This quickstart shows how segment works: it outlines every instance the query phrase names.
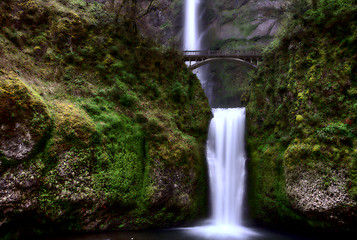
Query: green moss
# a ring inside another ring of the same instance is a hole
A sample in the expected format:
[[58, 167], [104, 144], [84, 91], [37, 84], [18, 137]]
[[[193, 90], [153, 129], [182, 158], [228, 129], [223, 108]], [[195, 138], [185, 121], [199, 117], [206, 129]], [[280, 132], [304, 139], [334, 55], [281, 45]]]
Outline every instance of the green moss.
[[249, 176], [249, 188], [248, 195], [250, 210], [250, 214], [256, 219], [264, 219], [264, 222], [273, 225], [274, 222], [279, 221], [285, 226], [290, 224], [295, 221], [301, 221], [301, 217], [296, 214], [289, 204], [289, 201], [285, 193], [285, 180], [283, 176], [283, 165], [282, 167], [283, 157], [281, 153], [282, 148], [278, 145], [268, 147], [268, 146], [260, 150], [255, 150], [257, 145], [261, 145], [259, 140], [248, 139], [247, 145], [248, 151], [250, 154], [250, 160], [248, 163], [248, 168], [251, 169]]
[[[43, 141], [46, 141], [51, 129], [51, 121], [48, 109], [42, 98], [38, 94], [37, 92], [27, 85], [13, 72], [8, 73], [4, 71], [2, 75], [0, 75], [0, 119], [1, 131], [2, 133], [0, 139], [2, 150], [8, 152], [12, 142], [18, 142], [27, 145], [35, 145], [29, 148], [29, 152], [22, 156], [20, 148], [19, 150], [20, 158], [26, 157], [31, 154], [35, 153], [36, 149], [40, 150], [43, 146]], [[8, 160], [13, 160], [11, 156]]]
[[[38, 185], [23, 199], [31, 199], [37, 193], [32, 215], [35, 220], [28, 221], [29, 227], [23, 230], [25, 235], [61, 231], [97, 230], [138, 229], [187, 223], [207, 213], [206, 168], [203, 154], [208, 124], [211, 114], [209, 106], [198, 79], [189, 71], [176, 50], [162, 48], [132, 31], [130, 24], [111, 24], [117, 20], [124, 23], [124, 16], [119, 16], [116, 20], [112, 12], [104, 10], [103, 4], [85, 2], [81, 0], [61, 1], [43, 1], [39, 0], [23, 1], [15, 7], [21, 14], [13, 20], [11, 11], [19, 1], [11, 1], [11, 7], [6, 10], [6, 32], [18, 34], [13, 43], [10, 35], [0, 35], [0, 50], [5, 56], [0, 63], [0, 98], [8, 98], [8, 90], [1, 87], [8, 68], [16, 69], [30, 87], [16, 89], [14, 101], [19, 101], [22, 111], [30, 116], [28, 105], [24, 104], [24, 89], [36, 88], [42, 97], [36, 95], [33, 107], [40, 103], [50, 108], [32, 115], [27, 122], [34, 126], [33, 131], [50, 133], [37, 155], [29, 157], [29, 162], [39, 166]], [[19, 111], [8, 111], [12, 105], [0, 101], [0, 112], [5, 111], [5, 117], [16, 118]], [[19, 211], [18, 215], [8, 219], [16, 231], [23, 214]], [[50, 115], [53, 123], [53, 131], [46, 127]], [[23, 205], [16, 205], [15, 209], [21, 209]], [[18, 46], [24, 47], [20, 52]]]
[[304, 121], [304, 117], [301, 115], [296, 115], [296, 121], [299, 123]]
[[85, 146], [91, 143], [93, 135], [95, 131], [95, 126], [93, 122], [86, 113], [77, 107], [73, 103], [62, 101], [53, 102], [52, 110], [55, 123], [54, 141], [65, 144], [68, 147], [72, 147], [77, 145], [81, 146]]
[[[356, 11], [356, 7], [348, 1], [328, 1], [321, 1], [321, 6], [316, 10], [311, 9], [306, 12], [299, 4], [304, 1], [295, 1], [292, 6], [296, 15], [289, 16], [278, 37], [264, 52], [264, 61], [251, 81], [249, 92], [247, 93], [248, 151], [251, 161], [249, 168], [251, 174], [250, 181], [252, 185], [249, 195], [249, 201], [257, 208], [251, 211], [254, 219], [274, 225], [274, 221], [284, 225], [282, 219], [272, 219], [270, 215], [282, 213], [286, 217], [286, 221], [296, 222], [298, 227], [332, 228], [335, 224], [332, 220], [311, 212], [311, 214], [301, 211], [294, 205], [294, 201], [281, 201], [277, 204], [278, 199], [288, 199], [288, 194], [285, 188], [286, 175], [295, 170], [302, 167], [309, 170], [326, 168], [332, 171], [347, 171], [349, 177], [344, 186], [351, 194], [348, 198], [354, 196], [356, 182], [355, 175], [354, 155], [351, 150], [356, 148], [355, 143], [356, 136], [355, 111], [354, 79], [349, 66], [353, 66], [355, 47], [346, 43], [355, 33], [355, 21], [350, 18]], [[349, 229], [353, 224], [347, 215], [341, 214], [341, 218], [345, 223], [340, 229]], [[279, 193], [275, 194], [272, 181], [280, 181], [281, 187]], [[335, 28], [344, 29], [325, 35], [321, 31]], [[338, 210], [345, 213], [350, 211], [347, 205]], [[269, 208], [269, 203], [276, 208]], [[281, 172], [276, 171], [277, 165]], [[350, 208], [355, 209], [355, 204]], [[331, 46], [331, 42], [337, 43]]]

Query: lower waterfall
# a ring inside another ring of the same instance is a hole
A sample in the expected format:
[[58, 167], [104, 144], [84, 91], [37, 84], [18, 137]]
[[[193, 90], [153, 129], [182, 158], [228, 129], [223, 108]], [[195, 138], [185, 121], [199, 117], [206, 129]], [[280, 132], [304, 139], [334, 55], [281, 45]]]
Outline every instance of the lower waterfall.
[[211, 194], [211, 203], [212, 217], [202, 226], [189, 228], [189, 231], [194, 234], [213, 237], [209, 239], [223, 239], [228, 236], [231, 239], [239, 239], [258, 234], [251, 229], [247, 228], [242, 225], [243, 215], [243, 204], [245, 184], [245, 165], [246, 157], [244, 139], [245, 141], [245, 108], [230, 108], [226, 109], [220, 108], [214, 108], [212, 111], [214, 116], [210, 124], [206, 149], [206, 153], [209, 171], [209, 179]]
[[211, 121], [207, 143], [207, 161], [209, 166], [210, 188], [211, 188], [212, 220], [215, 225], [240, 225], [242, 222], [242, 214], [244, 187], [245, 171], [245, 160], [246, 160], [244, 144], [245, 124], [245, 108], [235, 108], [233, 109], [212, 109], [214, 117]]

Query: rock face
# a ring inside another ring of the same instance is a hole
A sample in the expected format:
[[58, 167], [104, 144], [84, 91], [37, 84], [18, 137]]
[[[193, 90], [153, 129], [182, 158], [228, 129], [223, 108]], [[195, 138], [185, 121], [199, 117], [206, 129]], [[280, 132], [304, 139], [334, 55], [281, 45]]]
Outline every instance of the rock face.
[[[207, 43], [206, 44], [207, 48], [226, 50], [260, 50], [272, 41], [280, 25], [283, 15], [283, 7], [284, 1], [256, 0], [232, 1], [224, 1], [206, 0], [207, 5], [205, 26]], [[249, 73], [251, 69], [243, 64], [235, 64], [223, 62], [209, 65], [209, 73], [206, 77], [207, 84], [210, 89], [210, 105], [214, 107], [233, 107], [242, 106], [240, 99], [243, 92], [248, 89], [248, 85]]]
[[[4, 156], [11, 159], [16, 159], [20, 160], [27, 157], [31, 151], [32, 151], [35, 144], [32, 140], [32, 138], [29, 131], [23, 126], [18, 123], [16, 123], [14, 127], [9, 126], [4, 124], [1, 129], [4, 137], [2, 138], [1, 143], [1, 149], [3, 153]], [[10, 134], [6, 133], [9, 132], [14, 132], [11, 137]]]
[[[334, 170], [327, 176], [320, 173], [323, 172], [329, 171], [329, 169], [324, 169], [323, 165], [317, 170], [304, 169], [297, 167], [293, 169], [286, 170], [285, 177], [286, 175], [286, 192], [292, 203], [293, 207], [303, 212], [308, 213], [314, 212], [319, 213], [328, 212], [330, 219], [338, 219], [339, 216], [334, 215], [339, 212], [334, 209], [341, 208], [343, 205], [352, 206], [356, 204], [351, 197], [346, 186], [348, 186], [348, 173], [344, 170], [339, 170], [341, 171]], [[351, 209], [345, 208], [343, 213], [345, 214]]]
[[40, 178], [41, 175], [40, 170], [37, 166], [32, 165], [28, 168], [21, 164], [14, 171], [5, 173], [1, 176], [0, 183], [0, 205], [2, 222], [4, 223], [17, 215], [13, 212], [20, 211], [26, 214], [33, 212], [39, 205], [39, 200], [37, 196], [37, 192], [39, 189], [41, 183]]
[[[356, 9], [350, 7], [343, 7], [336, 3], [333, 9], [322, 3], [317, 11], [324, 11], [334, 17], [327, 17], [317, 20], [313, 8], [308, 12], [300, 12], [303, 16], [295, 19], [296, 15], [289, 16], [288, 23], [284, 28], [294, 29], [294, 32], [285, 31], [266, 51], [263, 64], [252, 78], [249, 91], [246, 96], [247, 102], [247, 116], [248, 130], [247, 145], [250, 158], [249, 164], [250, 184], [249, 200], [252, 217], [260, 223], [277, 227], [282, 226], [287, 229], [335, 233], [354, 232], [357, 216], [357, 171], [356, 98], [353, 93], [356, 88], [353, 83], [355, 79], [355, 43], [343, 43], [357, 32], [350, 24], [349, 14], [355, 14]], [[338, 27], [344, 31], [337, 31], [330, 35], [323, 33]]]
[[[212, 46], [223, 48], [227, 47], [232, 48], [252, 48], [256, 47], [260, 48], [266, 45], [266, 40], [272, 38], [276, 33], [282, 19], [284, 1], [258, 0], [236, 1], [223, 1], [207, 0], [208, 8], [212, 8], [215, 13], [215, 17], [210, 19], [206, 26], [212, 31], [210, 42]], [[236, 42], [238, 45], [241, 40], [247, 41], [245, 45], [227, 46], [228, 43]], [[215, 43], [215, 42], [219, 42], [219, 46]], [[265, 37], [265, 41], [261, 39]]]
[[248, 39], [251, 39], [259, 37], [264, 37], [268, 36], [269, 37], [273, 37], [277, 32], [277, 31], [279, 24], [277, 20], [275, 19], [267, 19], [267, 20], [259, 24], [258, 25], [256, 29], [248, 36]]
[[3, 155], [3, 161], [10, 162], [27, 158], [44, 138], [50, 129], [51, 123], [48, 111], [46, 106], [39, 96], [32, 90], [23, 83], [15, 73], [9, 73], [1, 72], [0, 75], [0, 155]]
[[181, 1], [177, 1], [159, 0], [161, 1], [156, 1], [155, 5], [150, 9], [150, 12], [140, 19], [138, 20], [138, 24], [140, 31], [143, 35], [152, 39], [163, 45], [180, 46], [179, 40], [181, 33], [181, 21], [182, 9], [181, 9], [183, 5]]
[[[187, 222], [199, 215], [205, 214], [206, 202], [205, 176], [206, 172], [203, 151], [203, 144], [194, 137], [178, 129], [175, 121], [182, 129], [186, 129], [184, 118], [188, 118], [184, 113], [174, 119], [168, 117], [168, 112], [159, 111], [154, 114], [146, 109], [138, 117], [146, 133], [146, 140], [140, 138], [127, 130], [121, 130], [121, 136], [113, 136], [110, 141], [121, 141], [128, 146], [118, 149], [105, 143], [110, 140], [103, 135], [98, 143], [98, 128], [95, 124], [95, 118], [68, 100], [51, 100], [50, 114], [42, 100], [13, 73], [8, 74], [2, 73], [1, 80], [1, 104], [11, 99], [20, 105], [12, 104], [2, 105], [1, 113], [7, 113], [9, 107], [17, 109], [13, 120], [20, 124], [13, 124], [6, 118], [2, 118], [1, 141], [2, 161], [0, 178], [0, 234], [11, 230], [13, 225], [21, 234], [30, 234], [35, 229], [42, 229], [46, 226], [53, 231], [81, 231], [142, 229], [157, 226], [170, 226]], [[190, 105], [190, 111], [197, 119], [197, 124], [189, 125], [205, 137], [210, 111], [198, 81], [194, 84], [196, 89], [197, 104]], [[102, 116], [98, 126], [108, 124], [108, 132], [114, 125], [119, 126], [127, 123], [119, 121], [120, 117], [116, 112], [111, 112], [110, 123], [106, 114]], [[53, 121], [53, 131], [43, 149], [37, 147], [50, 128]], [[31, 117], [39, 113], [43, 115], [42, 121], [36, 120], [36, 125], [27, 124], [35, 121]], [[137, 123], [131, 121], [125, 128], [140, 127]], [[28, 222], [29, 230], [18, 226], [23, 221]], [[115, 167], [109, 168], [110, 161], [117, 161]], [[130, 141], [134, 141], [136, 149], [131, 149]], [[95, 168], [100, 167], [108, 170], [100, 171]], [[76, 224], [77, 228], [71, 228], [72, 224]], [[188, 124], [192, 119], [186, 120]], [[36, 156], [32, 155], [35, 150]], [[108, 157], [113, 156], [113, 160]]]

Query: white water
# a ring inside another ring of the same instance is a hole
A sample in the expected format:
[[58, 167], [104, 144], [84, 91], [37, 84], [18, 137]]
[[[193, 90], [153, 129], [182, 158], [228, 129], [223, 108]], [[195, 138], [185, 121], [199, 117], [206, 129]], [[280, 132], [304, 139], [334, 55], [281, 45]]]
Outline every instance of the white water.
[[[208, 224], [203, 226], [190, 228], [190, 232], [203, 236], [211, 237], [216, 236], [222, 239], [228, 236], [231, 239], [241, 239], [247, 236], [257, 234], [251, 230], [242, 226], [243, 210], [243, 201], [245, 181], [245, 162], [246, 158], [245, 153], [244, 139], [245, 123], [245, 108], [236, 108], [234, 109], [212, 109], [214, 116], [210, 124], [207, 146], [207, 160], [209, 169], [210, 185], [211, 190], [212, 216]], [[184, 39], [184, 50], [201, 50], [200, 39], [198, 29], [198, 8], [200, 0], [185, 0], [185, 16]], [[198, 72], [197, 76], [201, 81], [202, 86], [205, 90], [205, 83], [202, 72]]]
[[185, 16], [184, 37], [184, 50], [192, 50], [190, 51], [197, 50], [201, 50], [200, 41], [198, 40], [199, 36], [198, 29], [198, 22], [199, 22], [197, 18], [198, 14], [198, 7], [200, 0], [185, 0]]
[[242, 218], [245, 170], [245, 161], [246, 159], [244, 146], [245, 116], [245, 108], [236, 108], [234, 109], [212, 109], [214, 116], [210, 124], [207, 145], [207, 158], [209, 170], [212, 204], [212, 210], [213, 214], [212, 219], [215, 225], [232, 225], [234, 226], [242, 224]]
[[243, 217], [243, 201], [245, 185], [245, 163], [246, 159], [244, 139], [245, 131], [245, 108], [235, 108], [221, 109], [211, 109], [214, 116], [210, 124], [207, 143], [207, 151], [206, 155], [208, 164], [211, 195], [211, 203], [212, 215], [207, 224], [203, 226], [195, 227], [189, 229], [191, 233], [215, 239], [225, 239], [227, 236], [230, 239], [245, 239], [250, 236], [258, 235], [256, 232], [242, 225]]
[[[199, 30], [200, 14], [199, 8], [200, 4], [203, 0], [185, 0], [184, 7], [185, 5], [185, 10], [184, 35], [184, 39], [183, 50], [190, 51], [195, 51], [202, 50], [202, 46], [201, 42], [208, 32], [201, 33]], [[210, 102], [211, 91], [206, 86], [206, 72], [207, 66], [203, 66], [198, 69], [194, 70], [194, 72], [200, 80], [202, 86], [204, 90], [206, 95]], [[192, 64], [196, 63], [193, 60], [191, 63]]]

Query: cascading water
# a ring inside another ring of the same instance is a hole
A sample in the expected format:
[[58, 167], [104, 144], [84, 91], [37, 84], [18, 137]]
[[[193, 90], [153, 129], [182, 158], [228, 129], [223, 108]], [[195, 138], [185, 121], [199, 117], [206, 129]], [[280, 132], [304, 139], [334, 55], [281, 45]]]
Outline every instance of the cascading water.
[[[200, 5], [204, 0], [185, 0], [185, 12], [184, 35], [184, 39], [183, 50], [188, 51], [195, 51], [202, 50], [202, 46], [201, 41], [205, 33], [200, 33], [199, 28]], [[204, 66], [199, 69], [196, 69], [195, 72], [197, 76], [200, 80], [203, 88], [207, 97], [208, 97], [210, 102], [210, 94], [211, 96], [210, 90], [206, 85], [206, 80], [205, 71], [207, 66]], [[195, 62], [190, 62], [193, 64]]]
[[201, 0], [185, 0], [185, 16], [184, 37], [184, 50], [189, 51], [195, 50], [199, 50], [201, 49], [200, 45], [200, 41], [198, 41], [198, 18], [197, 20], [198, 13], [198, 9], [199, 1]]
[[246, 158], [244, 141], [245, 129], [245, 108], [230, 108], [226, 109], [220, 108], [211, 109], [214, 116], [210, 124], [207, 143], [207, 151], [206, 155], [208, 164], [210, 182], [212, 211], [212, 216], [207, 225], [190, 228], [189, 231], [194, 234], [209, 237], [209, 239], [224, 239], [228, 236], [228, 239], [247, 239], [248, 236], [259, 235], [252, 230], [247, 228], [242, 225], [243, 217], [243, 200], [245, 184], [245, 164]]
[[[209, 225], [198, 227], [190, 228], [195, 234], [214, 235], [225, 235], [239, 237], [253, 234], [254, 232], [242, 226], [242, 215], [244, 188], [245, 168], [245, 149], [244, 142], [245, 120], [245, 108], [236, 108], [234, 109], [212, 109], [214, 117], [211, 121], [209, 131], [207, 146], [207, 158], [209, 169], [211, 191], [212, 217]], [[198, 7], [200, 0], [185, 0], [185, 19], [184, 50], [201, 50], [200, 47], [198, 28]], [[200, 78], [203, 74], [196, 74], [201, 81], [203, 88], [205, 88], [204, 80]]]
[[236, 108], [234, 109], [212, 109], [214, 116], [210, 124], [207, 146], [207, 158], [209, 169], [210, 180], [212, 200], [212, 210], [213, 214], [212, 218], [214, 225], [225, 225], [232, 226], [241, 225], [242, 221], [242, 214], [244, 187], [245, 165], [246, 155], [245, 157], [244, 140], [245, 116], [245, 108]]

